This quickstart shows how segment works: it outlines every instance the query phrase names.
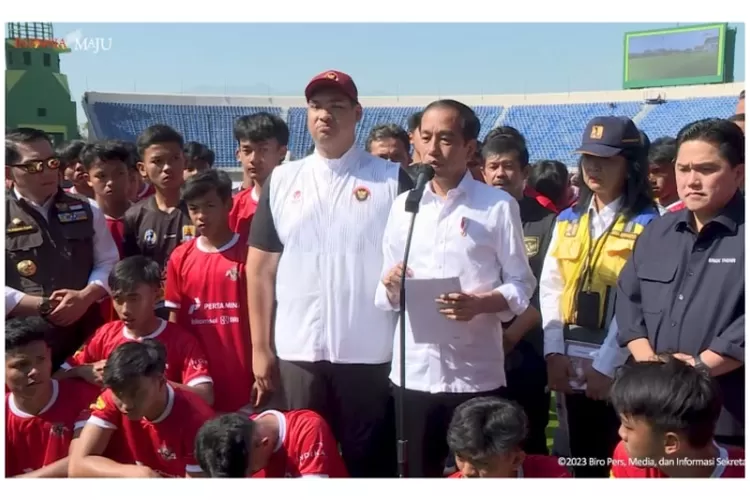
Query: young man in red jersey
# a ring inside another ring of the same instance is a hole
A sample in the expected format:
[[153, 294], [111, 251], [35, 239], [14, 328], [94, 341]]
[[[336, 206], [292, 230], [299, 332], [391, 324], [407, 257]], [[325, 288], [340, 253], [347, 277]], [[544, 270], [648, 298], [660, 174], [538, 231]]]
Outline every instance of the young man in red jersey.
[[237, 413], [225, 414], [205, 423], [198, 433], [195, 447], [197, 459], [206, 476], [216, 478], [241, 477], [270, 478], [296, 478], [307, 477], [334, 478], [349, 477], [339, 452], [337, 443], [327, 423], [316, 413], [309, 410], [297, 410], [284, 413], [273, 410], [269, 410], [249, 418]]
[[51, 327], [46, 321], [39, 317], [9, 319], [5, 324], [5, 379], [6, 389], [5, 422], [6, 450], [5, 477], [67, 477], [68, 467], [68, 450], [75, 431], [85, 423], [80, 421], [79, 414], [99, 395], [99, 389], [81, 381], [70, 380], [58, 381], [51, 378], [51, 360], [50, 349], [44, 339]]
[[[105, 390], [90, 411], [90, 415], [71, 451], [68, 474], [73, 477], [200, 477], [202, 473], [193, 453], [196, 435], [202, 424], [214, 416], [213, 410], [196, 395], [171, 384], [165, 378], [166, 353], [163, 345], [153, 340], [145, 340], [141, 342], [128, 342], [117, 347], [108, 359], [103, 374]], [[133, 463], [120, 463], [108, 457], [113, 455], [132, 458]]]
[[252, 115], [242, 116], [235, 121], [234, 128], [234, 137], [238, 144], [236, 156], [243, 168], [243, 181], [241, 189], [235, 196], [233, 206], [230, 215], [230, 226], [233, 231], [240, 234], [240, 239], [245, 242], [249, 233], [249, 225], [257, 206], [262, 188], [274, 168], [282, 163], [287, 153], [287, 148], [289, 137], [289, 130], [287, 124], [278, 116], [263, 111]]
[[191, 177], [183, 186], [182, 195], [192, 221], [202, 236], [176, 248], [169, 259], [165, 292], [165, 305], [171, 309], [170, 320], [194, 333], [208, 358], [213, 377], [215, 398], [214, 408], [221, 412], [234, 412], [250, 404], [253, 380], [251, 343], [247, 316], [246, 285], [244, 268], [248, 245], [229, 227], [228, 215], [232, 205], [230, 177], [223, 170], [211, 169]]
[[528, 431], [528, 420], [522, 408], [514, 402], [494, 397], [477, 397], [465, 402], [456, 408], [450, 424], [447, 436], [448, 445], [455, 458], [458, 471], [449, 477], [454, 478], [564, 478], [571, 477], [570, 471], [558, 463], [559, 458], [543, 455], [526, 455], [523, 450], [523, 444]]
[[714, 440], [714, 430], [721, 411], [720, 393], [714, 379], [703, 370], [692, 366], [672, 356], [662, 356], [657, 360], [625, 365], [617, 375], [611, 389], [611, 401], [621, 420], [619, 433], [622, 440], [618, 445], [613, 455], [610, 477], [662, 478], [669, 477], [694, 478], [730, 478], [745, 477], [743, 449], [718, 445]]
[[104, 365], [111, 354], [118, 346], [128, 342], [152, 339], [165, 346], [167, 359], [166, 377], [172, 385], [197, 394], [209, 404], [213, 404], [213, 381], [208, 369], [209, 364], [199, 343], [192, 334], [177, 325], [158, 318], [153, 307], [161, 287], [161, 271], [156, 263], [142, 256], [133, 256], [118, 262], [110, 275], [109, 283], [116, 311], [120, 319], [106, 324], [99, 328], [94, 335], [61, 369], [65, 370], [58, 378], [81, 378], [92, 384], [101, 384]]

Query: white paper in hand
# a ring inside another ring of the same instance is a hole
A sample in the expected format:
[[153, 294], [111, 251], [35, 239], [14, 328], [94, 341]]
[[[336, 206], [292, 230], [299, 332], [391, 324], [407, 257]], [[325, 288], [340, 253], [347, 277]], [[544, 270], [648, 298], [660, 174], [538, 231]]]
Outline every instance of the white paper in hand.
[[460, 281], [458, 277], [450, 278], [423, 279], [407, 278], [405, 282], [407, 320], [412, 332], [415, 343], [420, 344], [462, 344], [467, 342], [466, 323], [448, 319], [438, 311], [440, 306], [436, 301], [441, 294], [456, 293], [461, 291]]

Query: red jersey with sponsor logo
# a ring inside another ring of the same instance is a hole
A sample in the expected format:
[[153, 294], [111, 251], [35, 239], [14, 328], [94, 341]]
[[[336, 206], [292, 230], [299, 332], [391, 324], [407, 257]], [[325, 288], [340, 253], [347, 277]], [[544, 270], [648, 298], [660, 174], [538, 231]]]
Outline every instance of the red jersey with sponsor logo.
[[[527, 455], [518, 473], [518, 478], [571, 478], [572, 476], [569, 470], [558, 463], [558, 457], [541, 455]], [[450, 478], [464, 478], [460, 471], [447, 476]]]
[[207, 359], [199, 343], [194, 336], [176, 324], [161, 320], [156, 330], [152, 333], [144, 337], [136, 337], [129, 333], [122, 321], [118, 320], [106, 324], [99, 328], [91, 339], [62, 366], [67, 368], [88, 364], [107, 359], [112, 352], [119, 346], [130, 341], [139, 341], [145, 339], [153, 339], [162, 343], [165, 347], [167, 358], [166, 376], [168, 380], [185, 385], [192, 386], [212, 382]]
[[165, 305], [177, 312], [177, 323], [195, 334], [208, 358], [214, 383], [215, 409], [220, 412], [234, 412], [249, 403], [253, 381], [251, 343], [247, 310], [246, 282], [244, 269], [247, 252], [247, 246], [236, 233], [231, 241], [217, 251], [209, 252], [199, 238], [177, 247], [171, 255], [167, 267], [167, 278], [165, 288]]
[[5, 476], [11, 477], [40, 469], [68, 456], [68, 452], [75, 428], [82, 426], [86, 421], [78, 419], [81, 412], [99, 396], [100, 388], [80, 380], [67, 379], [65, 380], [52, 380], [52, 395], [47, 405], [36, 415], [27, 414], [17, 407], [12, 393], [6, 393], [5, 422], [6, 426], [5, 433]]
[[214, 412], [198, 395], [167, 385], [168, 397], [167, 405], [162, 415], [153, 421], [142, 419], [138, 421], [130, 420], [116, 408], [111, 390], [105, 390], [97, 401], [86, 424], [114, 430], [112, 439], [125, 446], [136, 463], [150, 468], [165, 477], [185, 477], [186, 473], [194, 473], [202, 471], [194, 455], [194, 443], [197, 432], [204, 423], [215, 416]]
[[[656, 467], [640, 467], [639, 464], [633, 462], [630, 458], [624, 443], [621, 441], [616, 448], [613, 454], [612, 466], [610, 472], [610, 477], [615, 478], [667, 478], [668, 476]], [[716, 466], [710, 478], [741, 478], [745, 477], [745, 469], [744, 465], [745, 459], [744, 450], [740, 448], [717, 446], [719, 450], [719, 458], [715, 460]]]
[[254, 478], [295, 478], [311, 476], [335, 478], [348, 477], [345, 465], [340, 455], [337, 442], [330, 428], [320, 415], [310, 410], [300, 410], [281, 412], [270, 410], [250, 417], [255, 419], [268, 415], [274, 415], [279, 420], [279, 430], [278, 443], [265, 468], [253, 475]]
[[245, 243], [248, 237], [251, 220], [257, 208], [258, 198], [255, 193], [254, 187], [250, 187], [242, 190], [235, 195], [233, 199], [233, 206], [230, 212], [229, 223], [232, 230], [236, 233], [240, 234], [240, 240]]

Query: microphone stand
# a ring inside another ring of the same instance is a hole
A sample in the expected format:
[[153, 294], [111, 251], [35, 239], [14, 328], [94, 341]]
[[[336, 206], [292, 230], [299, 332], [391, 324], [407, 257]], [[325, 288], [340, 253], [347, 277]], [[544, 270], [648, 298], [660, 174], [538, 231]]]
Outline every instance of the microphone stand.
[[406, 240], [400, 286], [400, 308], [399, 312], [400, 324], [399, 340], [400, 348], [400, 357], [399, 361], [400, 371], [400, 386], [397, 392], [396, 404], [397, 412], [397, 457], [399, 478], [408, 477], [407, 441], [405, 434], [405, 420], [406, 416], [404, 400], [404, 395], [406, 388], [406, 354], [406, 298], [405, 287], [406, 273], [416, 217], [422, 195], [421, 191], [412, 190], [407, 196], [405, 203], [405, 212], [412, 213]]

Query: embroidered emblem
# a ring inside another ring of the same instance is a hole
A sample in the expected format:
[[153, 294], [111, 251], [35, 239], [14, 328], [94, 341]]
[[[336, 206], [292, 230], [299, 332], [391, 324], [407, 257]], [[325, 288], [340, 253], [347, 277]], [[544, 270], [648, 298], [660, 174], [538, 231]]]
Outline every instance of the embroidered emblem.
[[358, 201], [362, 202], [368, 199], [370, 195], [370, 192], [368, 188], [363, 186], [356, 187], [353, 193], [355, 197]]
[[536, 255], [539, 251], [539, 237], [524, 237], [524, 241], [527, 257], [532, 257]]

